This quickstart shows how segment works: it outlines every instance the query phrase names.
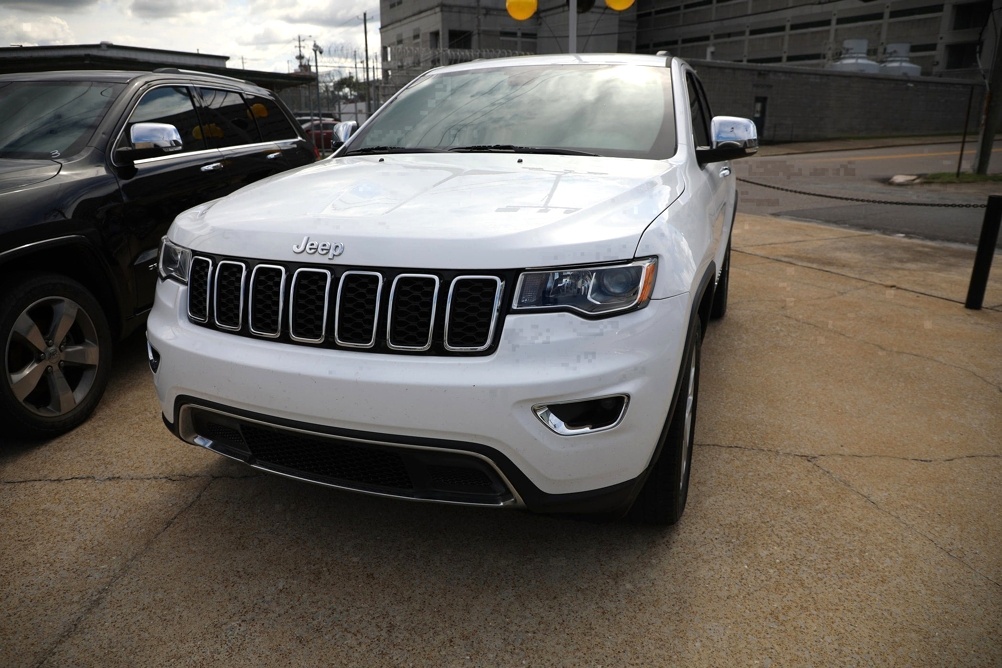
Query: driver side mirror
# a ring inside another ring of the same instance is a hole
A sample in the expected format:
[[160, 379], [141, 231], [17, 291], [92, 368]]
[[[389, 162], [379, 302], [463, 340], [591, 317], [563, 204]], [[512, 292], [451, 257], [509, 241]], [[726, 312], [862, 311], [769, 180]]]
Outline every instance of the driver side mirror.
[[133, 166], [136, 160], [162, 156], [181, 151], [184, 146], [179, 132], [174, 125], [162, 123], [140, 122], [131, 126], [129, 130], [129, 146], [120, 148], [115, 151], [115, 155], [122, 163]]
[[711, 120], [712, 148], [701, 148], [696, 150], [697, 161], [701, 164], [737, 159], [750, 156], [758, 151], [758, 140], [756, 127], [751, 120], [743, 118], [727, 116], [716, 116]]

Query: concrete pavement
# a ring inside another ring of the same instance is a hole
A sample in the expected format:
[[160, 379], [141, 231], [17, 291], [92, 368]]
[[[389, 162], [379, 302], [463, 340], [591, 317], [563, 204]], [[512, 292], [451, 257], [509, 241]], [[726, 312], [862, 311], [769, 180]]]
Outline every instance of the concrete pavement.
[[999, 666], [1002, 659], [1002, 256], [996, 256], [983, 311], [963, 309], [974, 249], [754, 216], [740, 216], [735, 227], [729, 312], [706, 336], [690, 503], [680, 524], [669, 530], [373, 499], [262, 475], [175, 440], [161, 424], [140, 337], [127, 342], [107, 396], [95, 417], [75, 432], [43, 445], [7, 443], [0, 457], [0, 666], [168, 666], [248, 665], [427, 666], [820, 665]]

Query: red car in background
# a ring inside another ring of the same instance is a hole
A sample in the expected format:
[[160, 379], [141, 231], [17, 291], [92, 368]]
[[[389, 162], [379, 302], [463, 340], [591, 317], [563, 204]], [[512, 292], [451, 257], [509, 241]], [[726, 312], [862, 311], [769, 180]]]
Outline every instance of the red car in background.
[[334, 119], [328, 118], [310, 120], [303, 123], [302, 127], [308, 137], [319, 150], [331, 150], [334, 131], [340, 123]]

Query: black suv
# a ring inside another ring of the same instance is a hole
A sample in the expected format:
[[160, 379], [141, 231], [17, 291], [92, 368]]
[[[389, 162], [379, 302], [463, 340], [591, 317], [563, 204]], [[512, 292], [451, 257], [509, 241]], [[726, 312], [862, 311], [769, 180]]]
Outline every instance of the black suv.
[[0, 76], [0, 349], [3, 362], [0, 383], [0, 437], [12, 433], [30, 437], [50, 437], [79, 425], [93, 411], [107, 383], [113, 342], [142, 325], [153, 300], [157, 274], [158, 243], [179, 212], [281, 171], [313, 162], [318, 155], [286, 107], [270, 91], [237, 79], [177, 70], [151, 72], [97, 71], [49, 72]]

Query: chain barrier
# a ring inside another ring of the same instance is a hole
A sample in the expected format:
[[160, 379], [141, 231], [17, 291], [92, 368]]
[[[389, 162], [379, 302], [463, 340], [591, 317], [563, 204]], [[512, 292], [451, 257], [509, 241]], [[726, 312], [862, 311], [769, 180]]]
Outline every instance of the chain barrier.
[[845, 201], [862, 203], [886, 205], [914, 206], [960, 208], [986, 208], [987, 204], [959, 203], [904, 202], [900, 201], [882, 200], [842, 196], [810, 192], [776, 186], [738, 177], [739, 182], [789, 193]]

